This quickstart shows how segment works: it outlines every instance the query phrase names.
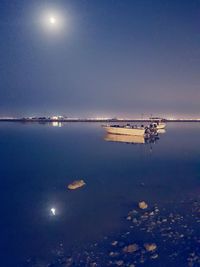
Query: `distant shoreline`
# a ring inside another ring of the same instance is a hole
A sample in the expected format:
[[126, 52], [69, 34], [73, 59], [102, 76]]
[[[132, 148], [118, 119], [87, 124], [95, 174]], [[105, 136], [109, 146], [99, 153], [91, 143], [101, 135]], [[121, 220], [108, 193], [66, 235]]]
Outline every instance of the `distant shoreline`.
[[[38, 122], [42, 123], [61, 122], [59, 123], [66, 122], [96, 122], [107, 123], [111, 123], [130, 122], [152, 122], [152, 120], [148, 119], [107, 119], [35, 119], [17, 118], [0, 118], [0, 122], [16, 122], [31, 123]], [[175, 120], [169, 119], [171, 120], [165, 119], [164, 122], [199, 122], [200, 124], [200, 120], [196, 119], [173, 119]]]

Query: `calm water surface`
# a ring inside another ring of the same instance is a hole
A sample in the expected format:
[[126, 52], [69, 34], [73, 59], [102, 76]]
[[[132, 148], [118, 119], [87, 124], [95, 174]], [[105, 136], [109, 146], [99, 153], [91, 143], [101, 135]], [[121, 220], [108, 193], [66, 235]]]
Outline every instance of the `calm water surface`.
[[[168, 123], [166, 134], [160, 134], [160, 139], [151, 144], [131, 144], [116, 142], [109, 142], [104, 140], [105, 134], [99, 123], [67, 123], [60, 127], [53, 127], [49, 124], [43, 124], [0, 123], [0, 151], [1, 155], [0, 170], [1, 185], [0, 190], [1, 217], [0, 222], [0, 267], [20, 267], [24, 261], [31, 257], [38, 257], [45, 259], [53, 257], [52, 252], [61, 242], [67, 251], [80, 248], [88, 244], [99, 240], [122, 230], [124, 226], [122, 218], [127, 214], [128, 210], [140, 200], [144, 200], [150, 203], [157, 203], [161, 207], [180, 200], [184, 200], [200, 193], [200, 123]], [[83, 178], [87, 186], [76, 191], [67, 191], [67, 185], [74, 180]], [[51, 212], [51, 208], [55, 208], [55, 217]]]

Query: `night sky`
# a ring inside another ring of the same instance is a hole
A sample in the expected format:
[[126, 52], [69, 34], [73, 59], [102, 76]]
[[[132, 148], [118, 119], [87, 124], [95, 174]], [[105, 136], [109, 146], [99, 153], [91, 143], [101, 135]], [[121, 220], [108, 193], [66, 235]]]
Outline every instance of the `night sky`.
[[[15, 116], [46, 115], [59, 114], [69, 116], [119, 116], [135, 117], [143, 115], [192, 116], [200, 117], [200, 0], [194, 0], [67, 0], [63, 1], [11, 0], [0, 0], [0, 116]], [[61, 25], [48, 25], [43, 19], [50, 10]]]

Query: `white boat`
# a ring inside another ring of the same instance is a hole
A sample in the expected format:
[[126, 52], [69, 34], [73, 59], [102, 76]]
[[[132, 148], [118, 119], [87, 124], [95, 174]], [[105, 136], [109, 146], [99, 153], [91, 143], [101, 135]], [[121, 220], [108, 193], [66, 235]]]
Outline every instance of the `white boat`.
[[107, 131], [107, 133], [111, 134], [128, 135], [139, 136], [143, 136], [145, 135], [145, 131], [146, 131], [145, 127], [141, 127], [126, 125], [127, 126], [111, 125], [106, 125], [102, 127]]
[[150, 119], [152, 122], [153, 126], [157, 128], [158, 129], [164, 129], [166, 127], [166, 123], [162, 122], [165, 120], [163, 118], [155, 117], [151, 117]]
[[166, 124], [162, 122], [156, 122], [152, 124], [158, 129], [164, 129], [166, 126]]

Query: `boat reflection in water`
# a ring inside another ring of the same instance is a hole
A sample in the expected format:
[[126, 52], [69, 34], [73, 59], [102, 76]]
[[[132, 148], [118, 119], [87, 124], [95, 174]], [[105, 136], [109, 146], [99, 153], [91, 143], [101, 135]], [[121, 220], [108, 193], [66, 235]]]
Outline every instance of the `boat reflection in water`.
[[105, 141], [118, 142], [120, 142], [130, 144], [140, 144], [151, 143], [155, 143], [159, 138], [158, 136], [154, 136], [147, 138], [143, 136], [126, 135], [112, 134], [107, 134], [104, 138]]
[[158, 129], [157, 132], [158, 134], [162, 134], [166, 133], [166, 130], [164, 129]]

